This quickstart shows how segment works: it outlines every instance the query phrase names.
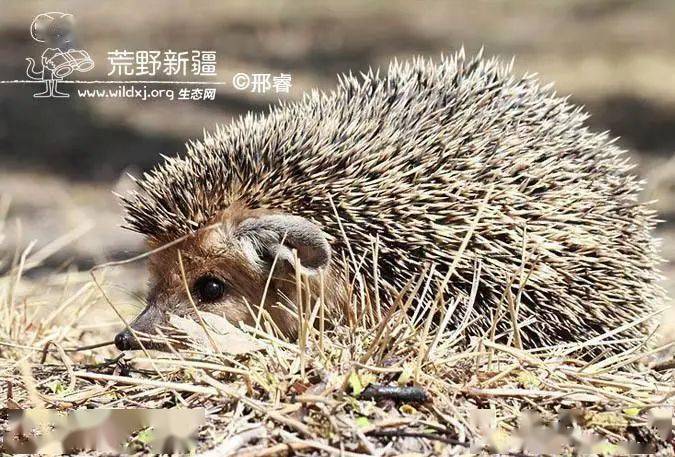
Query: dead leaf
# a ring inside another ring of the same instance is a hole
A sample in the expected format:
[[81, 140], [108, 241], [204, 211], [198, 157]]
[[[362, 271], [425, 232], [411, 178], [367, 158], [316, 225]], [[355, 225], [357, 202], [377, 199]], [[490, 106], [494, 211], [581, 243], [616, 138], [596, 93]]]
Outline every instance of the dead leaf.
[[206, 352], [219, 352], [227, 354], [236, 355], [260, 350], [264, 347], [260, 342], [242, 331], [233, 325], [223, 317], [211, 313], [203, 312], [199, 313], [206, 326], [207, 333], [198, 320], [171, 315], [169, 320], [174, 327], [187, 335], [190, 345], [199, 350]]

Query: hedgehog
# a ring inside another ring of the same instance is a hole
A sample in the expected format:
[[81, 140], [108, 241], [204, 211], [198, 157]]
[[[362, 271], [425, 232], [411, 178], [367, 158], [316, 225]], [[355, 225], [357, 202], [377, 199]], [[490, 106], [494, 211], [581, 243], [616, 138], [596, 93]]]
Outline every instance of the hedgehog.
[[[279, 333], [292, 338], [297, 327], [295, 275], [299, 269], [311, 287], [323, 280], [326, 307], [339, 310], [349, 303], [354, 275], [361, 275], [369, 298], [381, 293], [384, 308], [425, 269], [430, 281], [426, 297], [442, 294], [443, 303], [458, 303], [448, 325], [457, 326], [467, 318], [466, 338], [486, 336], [505, 297], [517, 303], [521, 347], [533, 348], [584, 341], [610, 333], [609, 351], [620, 352], [636, 346], [654, 326], [649, 317], [664, 293], [658, 284], [660, 261], [652, 231], [657, 220], [654, 210], [637, 199], [643, 183], [634, 175], [626, 154], [607, 133], [592, 133], [586, 125], [587, 114], [531, 75], [515, 76], [511, 62], [479, 55], [467, 57], [463, 50], [436, 60], [419, 57], [406, 62], [393, 61], [383, 76], [379, 70], [339, 76], [337, 88], [329, 93], [313, 90], [297, 102], [274, 105], [266, 115], [248, 114], [188, 145], [186, 154], [166, 160], [136, 180], [138, 189], [120, 198], [126, 211], [125, 227], [145, 235], [150, 251], [148, 304], [130, 327], [149, 336], [145, 343], [152, 348], [154, 330], [172, 314], [189, 314], [196, 308], [252, 325], [262, 309], [271, 317]], [[118, 349], [138, 349], [138, 342], [128, 328], [114, 338]], [[510, 319], [499, 320], [499, 335], [510, 334]]]

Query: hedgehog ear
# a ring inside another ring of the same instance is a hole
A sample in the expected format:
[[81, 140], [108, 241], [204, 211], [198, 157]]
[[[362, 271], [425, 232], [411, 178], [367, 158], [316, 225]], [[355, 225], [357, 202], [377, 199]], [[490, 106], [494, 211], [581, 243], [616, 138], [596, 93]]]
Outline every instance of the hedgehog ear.
[[292, 250], [296, 250], [303, 273], [310, 275], [317, 274], [320, 269], [328, 265], [331, 255], [331, 249], [326, 235], [317, 225], [302, 217], [285, 214], [272, 214], [244, 220], [236, 229], [236, 235], [244, 244], [244, 250], [248, 257], [254, 257], [253, 261], [260, 260], [260, 254], [270, 263], [277, 257], [277, 265], [287, 265], [294, 266], [295, 260]]

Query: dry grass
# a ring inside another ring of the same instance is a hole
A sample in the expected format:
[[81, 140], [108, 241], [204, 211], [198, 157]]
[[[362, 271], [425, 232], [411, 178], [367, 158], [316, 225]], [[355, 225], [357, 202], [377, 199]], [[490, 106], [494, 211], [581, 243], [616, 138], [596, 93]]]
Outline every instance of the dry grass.
[[[81, 273], [53, 274], [44, 281], [60, 285], [65, 293], [47, 307], [22, 286], [25, 277], [50, 251], [33, 252], [30, 247], [7, 258], [0, 284], [0, 399], [10, 407], [109, 408], [206, 407], [209, 424], [200, 431], [199, 452], [216, 447], [215, 455], [238, 453], [252, 457], [287, 453], [333, 455], [376, 455], [496, 452], [533, 455], [556, 449], [609, 454], [627, 452], [621, 443], [628, 439], [647, 443], [643, 451], [673, 451], [673, 441], [664, 440], [652, 426], [665, 407], [673, 407], [673, 369], [657, 370], [647, 367], [652, 355], [665, 348], [601, 357], [586, 363], [573, 356], [612, 344], [612, 332], [584, 343], [527, 351], [519, 348], [517, 329], [529, 323], [519, 321], [510, 296], [494, 317], [516, 323], [509, 345], [500, 344], [494, 330], [482, 338], [467, 341], [463, 329], [472, 323], [466, 318], [458, 328], [446, 327], [455, 309], [472, 309], [471, 301], [464, 308], [437, 298], [418, 305], [413, 296], [428, 285], [428, 271], [422, 273], [396, 294], [395, 305], [385, 310], [379, 299], [370, 300], [362, 276], [355, 277], [351, 309], [346, 316], [335, 316], [321, 301], [304, 303], [290, 311], [299, 315], [299, 341], [283, 341], [264, 312], [250, 311], [258, 318], [256, 326], [242, 326], [241, 330], [257, 342], [247, 352], [234, 356], [201, 317], [198, 323], [207, 332], [208, 344], [196, 344], [193, 337], [165, 328], [171, 342], [187, 344], [187, 349], [171, 353], [141, 352], [119, 356], [110, 347], [82, 348], [77, 347], [107, 340], [112, 331], [93, 333], [88, 312], [93, 304], [115, 300], [105, 296], [106, 284]], [[475, 266], [474, 293], [480, 281], [480, 265]], [[301, 293], [307, 283], [301, 276], [297, 281]]]

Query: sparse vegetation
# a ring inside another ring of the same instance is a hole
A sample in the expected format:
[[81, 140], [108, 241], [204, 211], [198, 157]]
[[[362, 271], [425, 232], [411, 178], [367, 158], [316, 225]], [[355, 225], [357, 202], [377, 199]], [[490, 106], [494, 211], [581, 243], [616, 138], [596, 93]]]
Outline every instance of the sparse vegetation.
[[[49, 276], [48, 282], [66, 292], [50, 310], [57, 309], [56, 315], [43, 316], [43, 305], [20, 285], [40, 256], [27, 249], [18, 253], [0, 283], [2, 334], [0, 341], [0, 399], [10, 407], [99, 408], [205, 407], [208, 412], [207, 425], [200, 430], [199, 453], [215, 446], [217, 455], [237, 452], [248, 457], [290, 453], [332, 455], [394, 455], [400, 453], [498, 452], [532, 456], [544, 451], [541, 442], [564, 450], [608, 454], [626, 452], [621, 443], [626, 439], [645, 443], [642, 452], [672, 451], [672, 445], [653, 427], [664, 407], [673, 406], [672, 369], [660, 372], [647, 366], [659, 348], [646, 352], [635, 351], [585, 362], [569, 355], [583, 349], [612, 345], [612, 332], [586, 342], [526, 351], [509, 344], [496, 344], [494, 333], [457, 344], [465, 338], [464, 327], [447, 328], [447, 316], [431, 321], [433, 303], [415, 304], [411, 297], [427, 277], [422, 272], [397, 295], [396, 301], [383, 318], [377, 318], [367, 297], [354, 288], [350, 318], [342, 319], [319, 302], [302, 304], [299, 342], [282, 341], [263, 312], [257, 325], [234, 330], [215, 317], [205, 315], [194, 324], [163, 329], [172, 345], [182, 344], [181, 352], [119, 354], [107, 347], [93, 347], [110, 333], [90, 334], [83, 318], [93, 303], [101, 302], [110, 284], [100, 280], [100, 289], [89, 275], [78, 273]], [[139, 452], [146, 451], [141, 433], [131, 440]], [[234, 331], [239, 344], [236, 356], [230, 349]], [[106, 269], [95, 272], [102, 278]], [[481, 280], [477, 273], [473, 287]]]

